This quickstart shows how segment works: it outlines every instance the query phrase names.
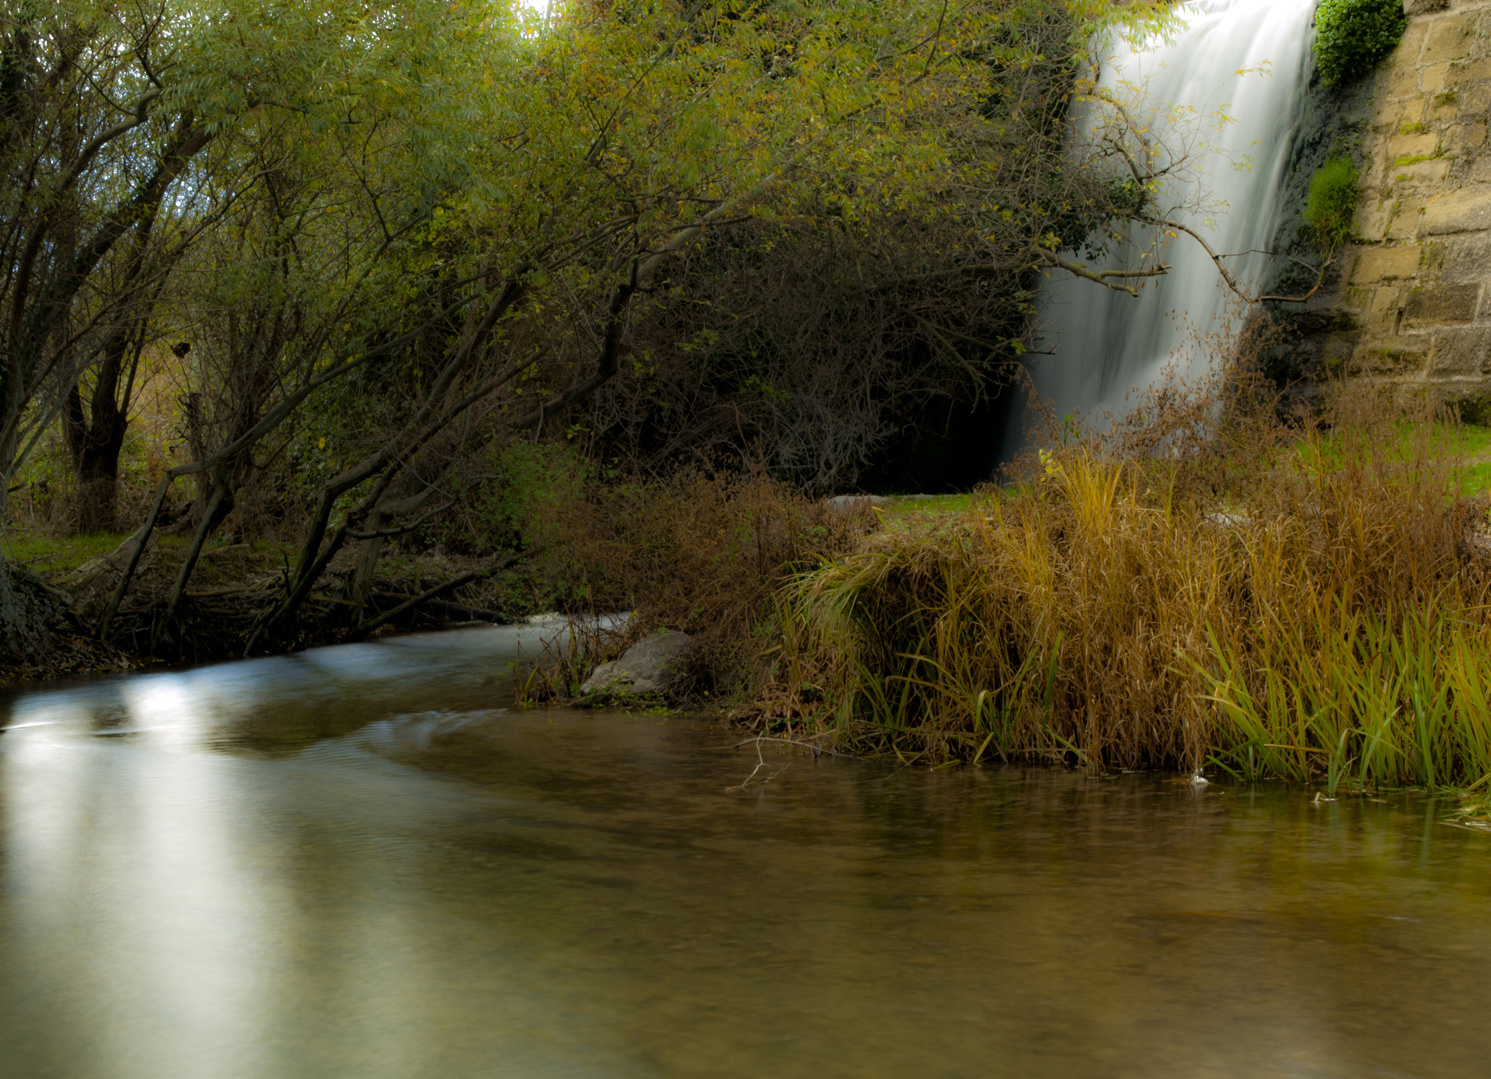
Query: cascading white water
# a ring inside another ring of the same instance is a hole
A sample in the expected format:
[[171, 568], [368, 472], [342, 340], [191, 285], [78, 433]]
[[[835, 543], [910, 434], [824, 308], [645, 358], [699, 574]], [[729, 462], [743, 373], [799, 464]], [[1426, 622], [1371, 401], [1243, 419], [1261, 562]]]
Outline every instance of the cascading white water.
[[[1317, 0], [1209, 0], [1176, 8], [1184, 24], [1165, 41], [1151, 41], [1137, 48], [1119, 42], [1105, 55], [1098, 85], [1121, 97], [1138, 98], [1138, 114], [1149, 120], [1156, 143], [1190, 145], [1195, 151], [1183, 176], [1163, 185], [1156, 202], [1202, 233], [1242, 283], [1256, 290], [1270, 260], [1260, 252], [1270, 246], [1279, 220], [1278, 197], [1307, 79], [1312, 19]], [[1231, 295], [1206, 251], [1189, 236], [1162, 237], [1167, 276], [1146, 279], [1137, 299], [1054, 269], [1041, 289], [1037, 310], [1045, 354], [1031, 357], [1030, 372], [1037, 392], [1054, 405], [1054, 416], [1123, 411], [1132, 389], [1149, 386], [1174, 361], [1183, 376], [1196, 377], [1204, 360], [1183, 361], [1182, 352], [1189, 335], [1221, 330]], [[1135, 268], [1135, 254], [1154, 242], [1154, 236], [1134, 236], [1125, 250], [1111, 251], [1102, 269]], [[1090, 137], [1096, 120], [1090, 108], [1075, 116], [1075, 141]], [[1006, 457], [1023, 446], [1023, 429], [1017, 418], [1005, 431]]]

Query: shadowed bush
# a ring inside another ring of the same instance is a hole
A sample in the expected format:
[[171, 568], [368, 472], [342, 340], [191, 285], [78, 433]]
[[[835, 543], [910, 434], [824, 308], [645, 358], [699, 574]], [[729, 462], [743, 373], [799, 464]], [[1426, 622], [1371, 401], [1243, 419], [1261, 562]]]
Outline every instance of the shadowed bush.
[[592, 660], [614, 656], [623, 646], [660, 627], [681, 630], [695, 638], [687, 660], [695, 675], [690, 688], [736, 687], [754, 678], [760, 627], [768, 621], [778, 592], [790, 578], [825, 558], [845, 553], [872, 528], [869, 510], [836, 510], [768, 477], [685, 470], [665, 479], [594, 483], [575, 488], [575, 497], [554, 502], [535, 523], [535, 529], [555, 536], [544, 571], [549, 578], [570, 582], [572, 597], [566, 608], [573, 614], [633, 611], [624, 633], [592, 641], [586, 650]]

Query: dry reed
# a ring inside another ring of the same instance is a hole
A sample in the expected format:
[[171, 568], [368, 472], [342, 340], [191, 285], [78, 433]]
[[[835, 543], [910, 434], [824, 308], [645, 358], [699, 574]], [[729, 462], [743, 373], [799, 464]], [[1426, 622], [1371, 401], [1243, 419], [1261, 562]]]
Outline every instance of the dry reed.
[[781, 652], [764, 723], [831, 736], [840, 747], [917, 759], [1048, 759], [1103, 768], [1222, 768], [1244, 777], [1270, 775], [1369, 785], [1476, 783], [1491, 775], [1491, 629], [1485, 559], [1475, 539], [1485, 505], [1467, 498], [1452, 418], [1396, 409], [1367, 393], [1338, 396], [1323, 421], [1282, 425], [1267, 408], [1234, 408], [1224, 415], [1194, 395], [1174, 394], [1132, 427], [1044, 453], [1034, 479], [994, 496], [974, 512], [927, 526], [892, 530], [798, 578], [780, 601]]

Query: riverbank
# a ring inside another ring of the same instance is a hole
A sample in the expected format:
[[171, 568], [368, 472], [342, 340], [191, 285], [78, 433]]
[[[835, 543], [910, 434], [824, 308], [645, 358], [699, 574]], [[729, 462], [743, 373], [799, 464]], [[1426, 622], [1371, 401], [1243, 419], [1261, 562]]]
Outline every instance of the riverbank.
[[[267, 642], [264, 652], [470, 621], [516, 620], [553, 604], [582, 621], [599, 611], [634, 610], [623, 632], [576, 635], [550, 651], [524, 696], [572, 701], [593, 668], [660, 627], [691, 638], [664, 704], [726, 714], [751, 731], [851, 753], [927, 763], [1032, 760], [1098, 770], [1146, 768], [1372, 787], [1484, 785], [1491, 766], [1491, 529], [1485, 512], [1491, 431], [1371, 402], [1341, 400], [1319, 419], [1282, 423], [1271, 410], [1239, 411], [1187, 442], [1174, 413], [1042, 451], [1024, 482], [954, 497], [810, 501], [769, 480], [702, 476], [581, 490], [532, 531], [554, 539], [529, 551], [460, 557], [410, 544], [387, 553], [361, 613], [349, 618], [353, 558], [334, 564], [291, 638]], [[141, 563], [139, 596], [97, 669], [157, 658], [217, 658], [240, 654], [282, 589], [284, 552], [270, 544], [229, 544], [208, 554], [167, 642], [208, 641], [194, 653], [162, 656], [151, 636], [175, 568], [169, 535]], [[118, 575], [92, 542], [36, 559], [56, 596], [72, 596], [66, 627], [78, 655], [91, 656], [87, 627]]]
[[[446, 542], [443, 533], [405, 535], [382, 549], [373, 575], [359, 592], [359, 547], [350, 543], [330, 561], [288, 625], [265, 630], [287, 590], [287, 571], [296, 551], [295, 534], [208, 545], [175, 605], [171, 600], [189, 544], [184, 534], [157, 533], [135, 567], [127, 600], [109, 615], [132, 550], [131, 536], [54, 537], [13, 533], [8, 544], [12, 575], [46, 603], [28, 614], [36, 632], [17, 643], [6, 667], [7, 681], [27, 681], [161, 662], [195, 662], [268, 654], [470, 622], [517, 623], [534, 614], [556, 611], [582, 620], [596, 614], [633, 609], [638, 635], [658, 626], [684, 627], [695, 639], [694, 692], [720, 680], [737, 687], [754, 660], [755, 630], [768, 619], [779, 585], [824, 558], [844, 553], [879, 524], [867, 502], [814, 501], [771, 479], [685, 471], [663, 480], [564, 483], [529, 501], [519, 521], [483, 547]], [[92, 655], [90, 663], [52, 664], [63, 644]]]
[[[287, 550], [273, 542], [229, 543], [208, 547], [169, 621], [162, 619], [188, 543], [182, 536], [158, 536], [140, 562], [129, 601], [118, 610], [110, 633], [100, 634], [101, 617], [113, 597], [128, 550], [129, 536], [46, 537], [32, 534], [11, 538], [11, 590], [25, 609], [30, 631], [12, 650], [4, 669], [4, 683], [19, 684], [143, 668], [162, 662], [207, 662], [244, 656], [264, 618], [282, 596]], [[452, 555], [436, 550], [384, 559], [359, 610], [352, 611], [346, 597], [353, 559], [332, 567], [325, 587], [313, 594], [291, 635], [261, 643], [259, 655], [400, 632], [415, 632], [465, 622], [507, 623], [528, 615], [548, 597], [533, 595], [531, 567], [510, 558], [502, 573], [489, 572], [495, 560]]]

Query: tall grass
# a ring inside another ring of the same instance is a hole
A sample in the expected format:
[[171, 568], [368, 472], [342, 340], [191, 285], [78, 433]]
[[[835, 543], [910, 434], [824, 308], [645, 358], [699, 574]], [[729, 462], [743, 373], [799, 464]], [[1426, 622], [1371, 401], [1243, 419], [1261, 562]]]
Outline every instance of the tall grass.
[[1055, 758], [1092, 767], [1222, 768], [1245, 777], [1268, 775], [1366, 785], [1476, 783], [1491, 774], [1491, 623], [1487, 575], [1473, 532], [1485, 506], [1467, 497], [1452, 424], [1395, 413], [1378, 402], [1343, 397], [1322, 424], [1286, 427], [1259, 413], [1244, 422], [1205, 420], [1206, 438], [1184, 447], [1148, 436], [1143, 453], [1121, 437], [1045, 453], [1034, 479], [934, 528], [890, 530], [795, 580], [781, 602], [782, 643], [771, 714], [860, 750], [893, 752], [904, 758]]

